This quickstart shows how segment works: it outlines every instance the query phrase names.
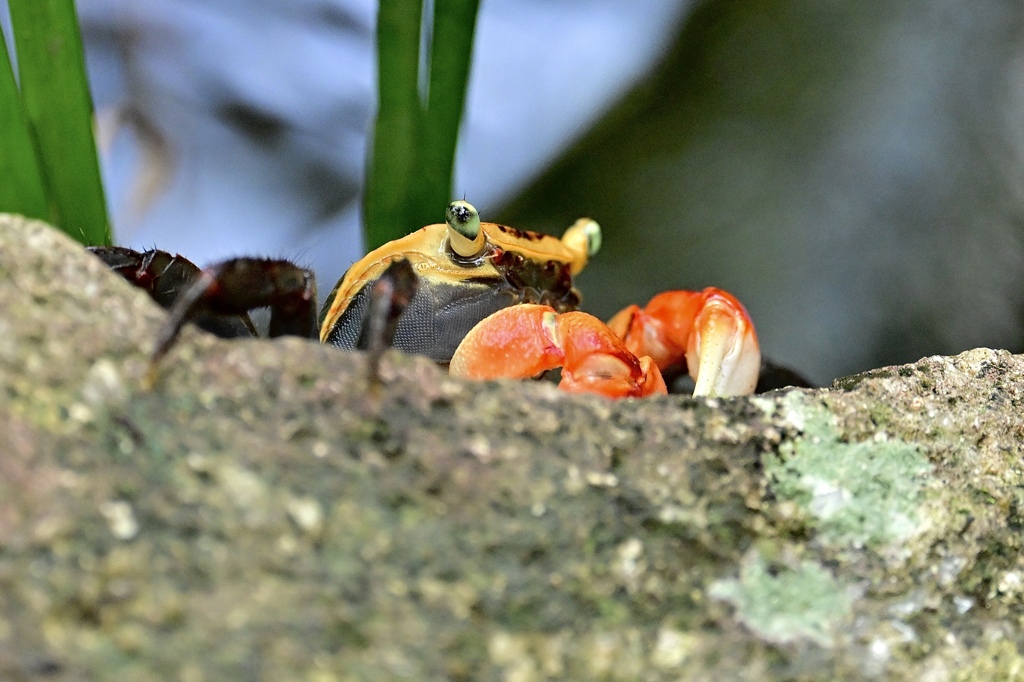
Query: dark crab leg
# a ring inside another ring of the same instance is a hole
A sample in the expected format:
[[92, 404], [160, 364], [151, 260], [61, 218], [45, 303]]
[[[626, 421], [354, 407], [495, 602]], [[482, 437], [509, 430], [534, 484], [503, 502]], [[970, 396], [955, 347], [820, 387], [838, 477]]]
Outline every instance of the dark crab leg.
[[368, 352], [368, 375], [372, 383], [379, 383], [379, 361], [385, 350], [392, 347], [397, 329], [399, 319], [411, 302], [418, 288], [418, 279], [411, 264], [404, 258], [392, 262], [372, 286], [368, 308], [362, 322], [362, 326], [356, 348]]
[[[170, 309], [181, 294], [200, 275], [201, 269], [184, 257], [159, 250], [136, 251], [130, 248], [111, 246], [107, 247], [89, 247], [90, 251], [130, 283], [148, 292], [153, 300], [166, 309]], [[244, 313], [224, 315], [208, 312], [198, 314], [192, 321], [205, 330], [222, 338], [234, 338], [256, 336], [256, 331], [248, 315]]]
[[169, 317], [159, 334], [152, 358], [154, 364], [170, 349], [184, 325], [204, 313], [227, 314], [243, 314], [256, 307], [269, 307], [271, 311], [269, 336], [293, 335], [316, 339], [316, 296], [315, 281], [312, 272], [285, 260], [246, 258], [237, 258], [213, 265], [201, 271], [196, 279], [184, 291], [171, 307]]

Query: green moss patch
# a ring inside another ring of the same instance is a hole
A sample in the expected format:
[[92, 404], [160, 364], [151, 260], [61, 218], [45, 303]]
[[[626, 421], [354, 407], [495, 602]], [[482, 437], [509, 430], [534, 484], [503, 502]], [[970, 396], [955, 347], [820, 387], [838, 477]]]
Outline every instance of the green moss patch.
[[800, 394], [793, 394], [786, 402], [792, 413], [789, 420], [802, 426], [803, 436], [781, 446], [778, 455], [765, 457], [765, 466], [772, 490], [780, 501], [792, 501], [805, 510], [822, 539], [831, 544], [854, 546], [878, 546], [902, 541], [914, 535], [918, 527], [917, 510], [921, 500], [923, 486], [933, 467], [915, 444], [881, 437], [865, 442], [842, 442], [831, 423], [828, 412], [820, 407], [808, 405]]
[[711, 585], [709, 592], [712, 597], [729, 602], [737, 609], [737, 616], [746, 626], [768, 641], [779, 644], [808, 640], [824, 646], [831, 645], [836, 629], [850, 613], [850, 599], [845, 589], [830, 573], [815, 562], [805, 561], [795, 567], [770, 567], [758, 553], [753, 553], [743, 564], [739, 578], [718, 581]]

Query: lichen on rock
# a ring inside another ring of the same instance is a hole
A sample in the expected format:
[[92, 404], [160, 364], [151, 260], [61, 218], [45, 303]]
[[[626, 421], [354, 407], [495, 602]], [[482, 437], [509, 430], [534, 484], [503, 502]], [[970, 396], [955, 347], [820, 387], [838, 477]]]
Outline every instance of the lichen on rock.
[[764, 463], [771, 490], [781, 502], [793, 501], [811, 517], [818, 539], [827, 543], [857, 548], [870, 547], [877, 549], [902, 543], [917, 533], [923, 521], [918, 510], [926, 489], [935, 481], [931, 479], [932, 467], [917, 444], [889, 437], [880, 432], [868, 440], [850, 442], [841, 440], [824, 406], [809, 404], [801, 393], [791, 392], [782, 400], [786, 410], [797, 412], [804, 427], [800, 435], [782, 444], [777, 452], [765, 456]]

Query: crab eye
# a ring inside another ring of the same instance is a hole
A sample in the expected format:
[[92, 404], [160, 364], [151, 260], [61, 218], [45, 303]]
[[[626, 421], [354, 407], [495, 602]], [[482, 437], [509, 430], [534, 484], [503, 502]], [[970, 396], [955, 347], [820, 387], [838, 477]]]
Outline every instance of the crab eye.
[[601, 229], [597, 222], [588, 218], [579, 218], [571, 227], [567, 229], [562, 239], [565, 244], [578, 253], [585, 253], [587, 258], [592, 257], [600, 250], [602, 240]]
[[470, 258], [477, 256], [483, 251], [485, 244], [485, 236], [481, 228], [481, 223], [478, 211], [468, 202], [457, 200], [449, 204], [446, 210], [446, 221], [448, 228], [449, 240], [452, 250], [461, 257]]

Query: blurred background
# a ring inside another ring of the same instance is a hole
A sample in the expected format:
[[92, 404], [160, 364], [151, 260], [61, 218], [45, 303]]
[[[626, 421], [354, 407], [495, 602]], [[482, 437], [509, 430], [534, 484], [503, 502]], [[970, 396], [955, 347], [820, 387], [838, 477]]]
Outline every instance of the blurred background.
[[[585, 308], [602, 317], [664, 289], [722, 286], [743, 299], [756, 323], [765, 354], [821, 382], [856, 371], [982, 345], [1024, 351], [1024, 5], [1016, 0], [766, 0], [646, 1], [482, 0], [454, 187], [491, 220], [558, 234], [580, 214], [594, 217], [604, 226], [604, 249], [580, 279]], [[101, 159], [117, 243], [181, 252], [201, 264], [236, 255], [284, 256], [316, 268], [323, 294], [363, 251], [358, 221], [368, 134], [375, 108], [374, 1], [356, 0], [78, 0], [100, 133]]]

